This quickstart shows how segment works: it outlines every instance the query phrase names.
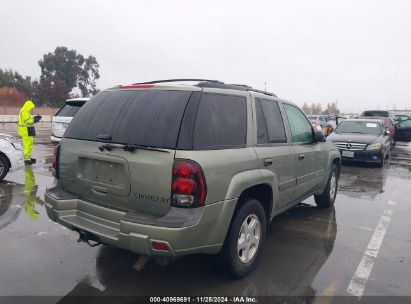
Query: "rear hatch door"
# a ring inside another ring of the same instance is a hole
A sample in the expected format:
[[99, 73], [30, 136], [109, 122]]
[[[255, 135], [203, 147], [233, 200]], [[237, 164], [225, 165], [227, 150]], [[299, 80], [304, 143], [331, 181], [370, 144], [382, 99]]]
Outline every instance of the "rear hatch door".
[[159, 215], [166, 214], [170, 208], [171, 182], [176, 143], [183, 114], [191, 92], [187, 91], [141, 90], [116, 90], [102, 92], [88, 102], [74, 119], [68, 128], [65, 137], [61, 142], [59, 168], [60, 179], [63, 189], [78, 196], [84, 200], [126, 211], [139, 211]]

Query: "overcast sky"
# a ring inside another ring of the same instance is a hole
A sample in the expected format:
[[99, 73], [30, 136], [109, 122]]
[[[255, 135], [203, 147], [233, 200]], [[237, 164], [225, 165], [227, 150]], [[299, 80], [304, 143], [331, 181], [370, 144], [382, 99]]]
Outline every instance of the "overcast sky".
[[228, 83], [245, 83], [262, 90], [267, 82], [267, 90], [301, 105], [305, 102], [319, 102], [324, 105], [337, 100], [341, 111], [361, 111], [366, 108], [411, 108], [411, 1], [350, 0], [338, 1], [323, 0], [245, 1], [198, 1], [155, 0], [143, 1], [74, 0], [66, 1], [44, 0], [29, 1], [15, 0], [2, 0], [0, 14], [1, 43], [0, 52], [0, 68], [10, 68], [22, 74], [38, 78], [41, 72], [37, 62], [46, 53], [53, 51], [56, 46], [65, 46], [76, 50], [85, 56], [94, 55], [100, 64], [101, 79], [97, 82], [100, 89], [116, 85], [156, 79], [188, 77], [218, 79]]

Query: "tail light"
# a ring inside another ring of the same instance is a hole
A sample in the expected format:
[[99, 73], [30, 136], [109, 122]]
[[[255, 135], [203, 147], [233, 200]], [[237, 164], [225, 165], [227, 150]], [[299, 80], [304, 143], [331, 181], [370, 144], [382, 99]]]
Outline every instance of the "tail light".
[[181, 207], [192, 208], [204, 206], [207, 192], [205, 178], [202, 169], [196, 162], [189, 160], [175, 159], [172, 172], [172, 191], [171, 195], [172, 199], [172, 205], [176, 207]]
[[55, 170], [55, 174], [56, 178], [59, 178], [58, 166], [59, 160], [60, 145], [59, 144], [55, 144], [53, 148], [53, 157], [51, 162], [52, 166]]

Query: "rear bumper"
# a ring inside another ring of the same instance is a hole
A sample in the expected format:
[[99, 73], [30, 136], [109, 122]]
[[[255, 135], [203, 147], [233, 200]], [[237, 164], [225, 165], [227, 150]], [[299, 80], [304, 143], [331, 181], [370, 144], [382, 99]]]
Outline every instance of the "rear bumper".
[[[168, 214], [158, 218], [145, 214], [138, 214], [134, 212], [125, 212], [81, 200], [58, 188], [51, 188], [46, 190], [45, 199], [48, 216], [53, 220], [72, 230], [82, 230], [90, 233], [95, 236], [103, 243], [135, 252], [140, 254], [158, 256], [178, 256], [196, 253], [216, 253], [221, 249], [227, 232], [237, 199], [228, 200], [208, 205], [202, 208], [191, 209], [171, 208]], [[154, 250], [152, 244], [153, 240], [167, 243], [170, 250], [164, 251]]]
[[354, 152], [354, 157], [346, 157], [342, 155], [343, 150], [339, 150], [341, 154], [342, 160], [343, 161], [363, 162], [370, 163], [377, 163], [381, 162], [381, 161], [384, 156], [381, 152], [380, 150], [372, 150], [366, 151], [368, 150], [356, 151], [351, 151]]
[[61, 141], [61, 137], [57, 137], [53, 135], [52, 136], [51, 134], [50, 139], [53, 144], [58, 143]]

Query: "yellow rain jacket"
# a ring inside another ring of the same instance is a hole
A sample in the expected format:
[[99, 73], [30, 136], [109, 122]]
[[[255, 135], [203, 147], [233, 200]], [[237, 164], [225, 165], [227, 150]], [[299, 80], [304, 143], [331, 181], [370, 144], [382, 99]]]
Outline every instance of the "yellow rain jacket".
[[28, 131], [27, 127], [33, 126], [34, 120], [30, 113], [31, 110], [35, 108], [34, 104], [31, 100], [27, 100], [20, 111], [18, 118], [18, 134], [22, 137], [22, 141], [24, 150], [24, 160], [31, 160], [32, 149], [34, 140], [32, 136], [28, 136]]
[[32, 126], [33, 126], [34, 121], [30, 113], [31, 110], [35, 108], [34, 104], [31, 100], [27, 100], [21, 109], [18, 118], [18, 132], [19, 136], [23, 137], [24, 136], [28, 136], [28, 134], [27, 127]]

